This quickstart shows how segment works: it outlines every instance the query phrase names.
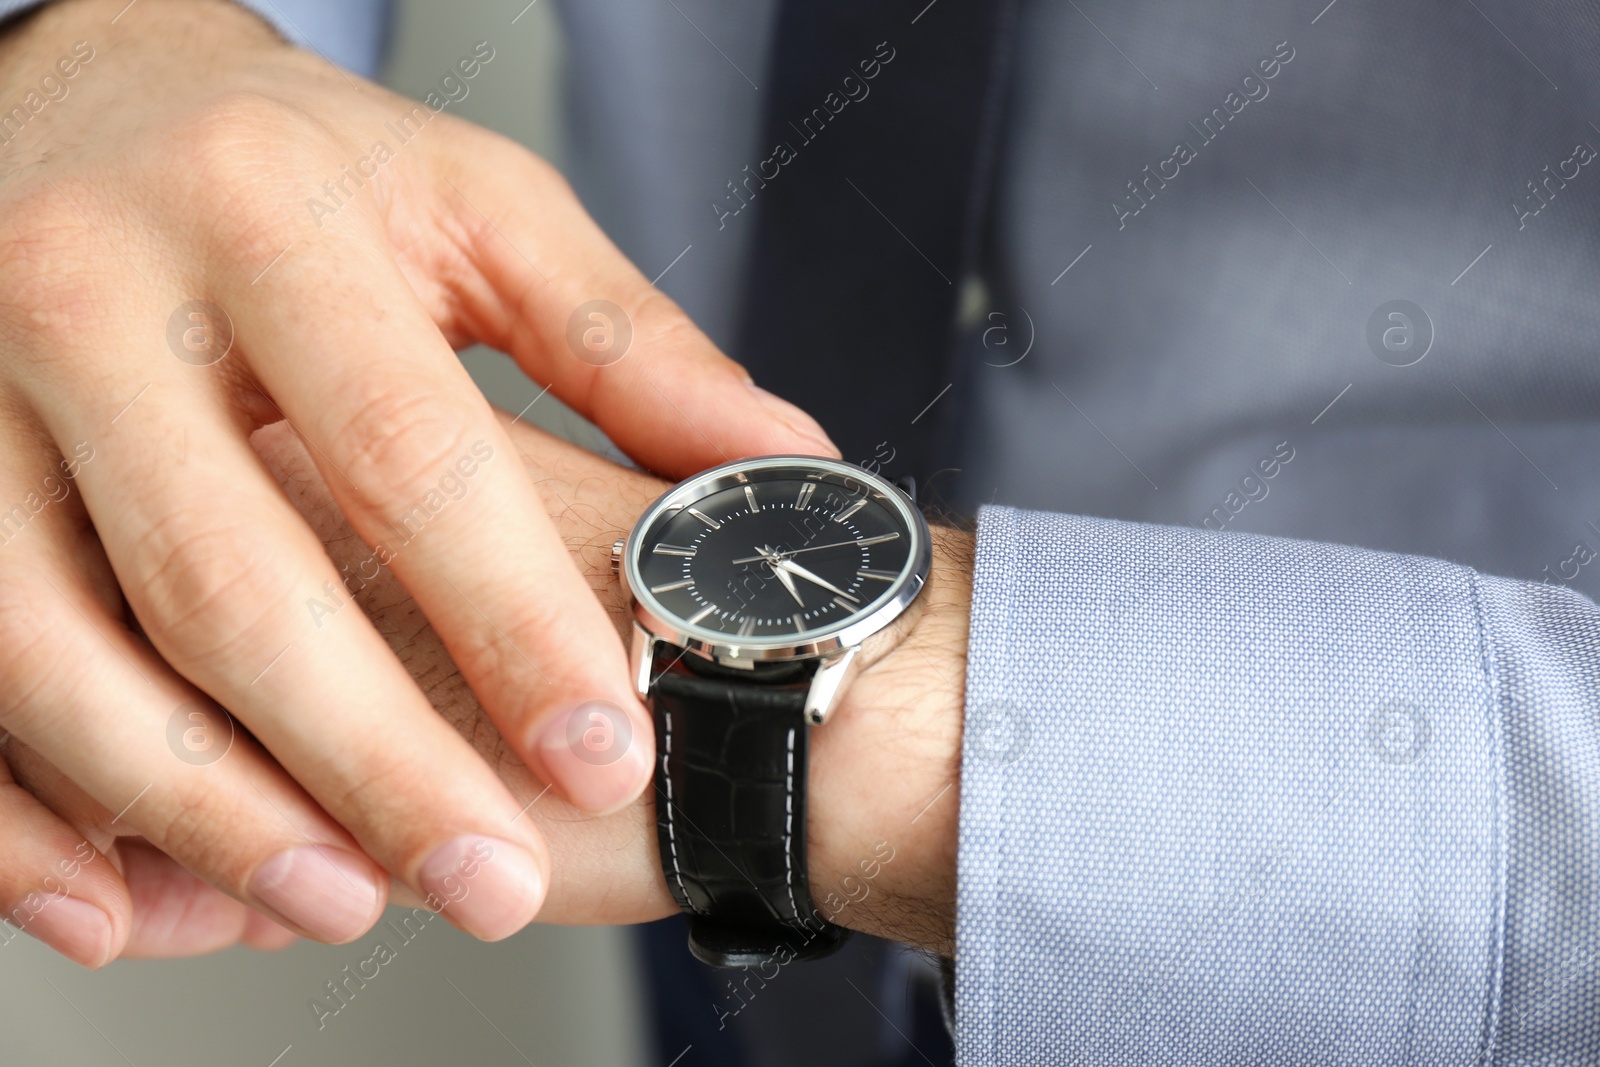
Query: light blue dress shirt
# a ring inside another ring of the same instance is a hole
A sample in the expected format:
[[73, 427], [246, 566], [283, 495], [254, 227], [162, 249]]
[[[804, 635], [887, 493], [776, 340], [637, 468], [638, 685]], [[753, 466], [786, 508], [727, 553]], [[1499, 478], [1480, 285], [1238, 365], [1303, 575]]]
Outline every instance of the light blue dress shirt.
[[[1201, 0], [1183, 5], [1083, 0], [1025, 3], [1016, 90], [1007, 121], [994, 239], [948, 402], [962, 405], [968, 457], [945, 490], [980, 511], [961, 792], [956, 1040], [962, 1064], [1559, 1066], [1600, 1063], [1600, 609], [1584, 594], [1600, 590], [1600, 170], [1577, 146], [1600, 146], [1600, 12], [1583, 1], [1377, 4], [1360, 0]], [[724, 184], [767, 153], [756, 142], [772, 0], [567, 3], [572, 177], [598, 219], [647, 273], [677, 263], [664, 285], [717, 339], [728, 340], [755, 202], [729, 219]], [[257, 8], [288, 34], [365, 71], [380, 53], [382, 4], [262, 3]], [[895, 46], [917, 46], [911, 22]]]
[[1600, 1044], [1600, 609], [1572, 590], [1489, 577], [1437, 560], [1310, 542], [991, 507], [983, 510], [975, 587], [962, 789], [956, 1031], [963, 1064], [1577, 1065], [1595, 1063]]

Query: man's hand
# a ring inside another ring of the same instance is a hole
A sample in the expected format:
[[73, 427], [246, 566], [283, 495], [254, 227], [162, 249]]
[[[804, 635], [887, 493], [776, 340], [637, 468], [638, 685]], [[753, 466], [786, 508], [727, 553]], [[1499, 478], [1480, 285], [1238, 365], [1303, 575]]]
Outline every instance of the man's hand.
[[[949, 954], [953, 942], [959, 753], [971, 563], [971, 537], [936, 526], [932, 574], [915, 613], [894, 646], [866, 665], [827, 724], [813, 732], [807, 845], [812, 888], [818, 906], [842, 925]], [[674, 911], [657, 856], [653, 790], [620, 811], [602, 817], [584, 813], [547, 790], [495, 728], [417, 605], [388, 570], [379, 570], [355, 592], [354, 600], [383, 634], [442, 716], [491, 766], [550, 845], [554, 876], [540, 919], [567, 924], [627, 923], [658, 918]], [[630, 625], [619, 583], [609, 570], [609, 547], [668, 484], [651, 476], [624, 469], [523, 424], [512, 424], [511, 436], [573, 560], [619, 634]], [[186, 954], [263, 936], [240, 905], [168, 871], [157, 885], [152, 860], [140, 851], [141, 867], [127, 882], [136, 900], [134, 952], [161, 955]], [[286, 426], [259, 431], [254, 438], [273, 473], [338, 565], [359, 559], [367, 551], [342, 517], [309, 454]], [[24, 749], [12, 754], [19, 773], [51, 806], [71, 807], [72, 786]], [[176, 899], [197, 916], [186, 923], [144, 920], [145, 915], [172, 916]], [[651, 737], [634, 735], [633, 744], [650, 749]], [[470, 900], [474, 879], [457, 879]], [[115, 892], [96, 883], [91, 892]]]
[[[813, 729], [809, 772], [808, 861], [814, 899], [843, 926], [949, 954], [953, 944], [959, 767], [972, 561], [971, 535], [935, 525], [931, 574], [914, 614], [901, 624], [892, 647], [876, 649], [825, 726]], [[524, 766], [494, 728], [431, 628], [394, 578], [385, 573], [356, 593], [356, 601], [371, 617], [440, 712], [495, 768], [543, 833], [553, 852], [554, 881], [539, 920], [567, 924], [615, 924], [649, 920], [675, 912], [658, 857], [654, 804], [662, 799], [653, 789], [622, 811], [595, 818], [544, 792], [544, 780]], [[610, 548], [670, 483], [617, 465], [519, 422], [509, 425], [511, 437], [571, 556], [620, 636], [633, 625], [619, 581], [610, 570]], [[259, 431], [255, 441], [337, 563], [361, 551], [302, 448], [281, 426]], [[654, 747], [652, 738], [635, 736], [631, 744]]]
[[[605, 239], [554, 171], [507, 140], [363, 82], [281, 41], [252, 15], [221, 0], [57, 0], [0, 35], [0, 608], [0, 726], [79, 790], [69, 811], [48, 810], [0, 781], [0, 816], [32, 841], [21, 881], [0, 880], [0, 903], [23, 898], [36, 874], [73, 861], [77, 819], [136, 833], [208, 884], [309, 937], [348, 942], [376, 921], [390, 875], [417, 897], [439, 892], [486, 840], [496, 855], [449, 917], [480, 938], [503, 938], [533, 917], [551, 880], [548, 850], [517, 797], [443, 721], [348, 594], [370, 570], [393, 574], [431, 625], [507, 746], [578, 810], [603, 811], [631, 801], [647, 783], [650, 725], [627, 684], [624, 653], [498, 423], [451, 351], [478, 339], [508, 352], [645, 466], [676, 476], [741, 454], [833, 451], [819, 429], [799, 411], [757, 390]], [[248, 444], [250, 431], [283, 418], [303, 440], [360, 550], [332, 562]], [[568, 713], [599, 698], [631, 714], [640, 752], [605, 768], [579, 761], [563, 744]], [[127, 901], [112, 894], [96, 928], [61, 948], [90, 966], [117, 955], [131, 936]], [[218, 703], [241, 724], [227, 757], [210, 765], [192, 742], [224, 724]], [[78, 863], [74, 887], [118, 884], [114, 863]], [[493, 77], [486, 52], [464, 41], [461, 76]]]

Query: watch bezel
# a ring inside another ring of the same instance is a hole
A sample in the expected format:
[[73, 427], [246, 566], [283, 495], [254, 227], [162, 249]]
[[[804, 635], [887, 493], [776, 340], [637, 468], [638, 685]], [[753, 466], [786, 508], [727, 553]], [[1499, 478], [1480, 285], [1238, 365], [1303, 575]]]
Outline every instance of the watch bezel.
[[[853, 464], [824, 457], [788, 454], [734, 461], [707, 470], [678, 483], [655, 500], [636, 521], [625, 542], [619, 575], [638, 625], [657, 638], [728, 665], [748, 665], [753, 662], [822, 658], [859, 644], [889, 626], [909, 608], [925, 584], [931, 564], [930, 536], [925, 518], [902, 490], [882, 477]], [[878, 600], [842, 621], [810, 634], [739, 637], [692, 625], [669, 612], [649, 592], [637, 569], [642, 537], [665, 512], [693, 505], [708, 495], [746, 483], [751, 472], [794, 467], [813, 468], [866, 484], [879, 491], [902, 517], [911, 543], [904, 571]]]

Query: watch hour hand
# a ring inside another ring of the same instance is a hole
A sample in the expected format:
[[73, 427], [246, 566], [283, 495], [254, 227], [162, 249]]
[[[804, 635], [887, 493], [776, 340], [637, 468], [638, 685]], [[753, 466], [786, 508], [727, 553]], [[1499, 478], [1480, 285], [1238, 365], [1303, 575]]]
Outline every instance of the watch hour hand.
[[799, 594], [793, 578], [786, 570], [780, 569], [781, 560], [774, 555], [766, 554], [761, 557], [766, 561], [773, 571], [774, 575], [800, 606], [804, 609], [805, 605]]
[[853, 601], [857, 598], [806, 568], [790, 560], [782, 558], [775, 558], [769, 562], [774, 569], [774, 573], [779, 575], [790, 573], [797, 575], [827, 590]]

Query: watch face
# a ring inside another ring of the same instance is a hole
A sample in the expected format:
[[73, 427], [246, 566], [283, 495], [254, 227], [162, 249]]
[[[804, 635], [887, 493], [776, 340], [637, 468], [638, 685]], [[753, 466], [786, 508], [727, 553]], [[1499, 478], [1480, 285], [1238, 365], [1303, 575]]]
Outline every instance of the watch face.
[[728, 645], [771, 646], [794, 645], [848, 626], [921, 583], [916, 562], [927, 558], [925, 524], [903, 495], [889, 483], [845, 463], [794, 457], [776, 457], [728, 465], [692, 479], [669, 492], [645, 517], [629, 546], [630, 584], [636, 596], [684, 632]]

